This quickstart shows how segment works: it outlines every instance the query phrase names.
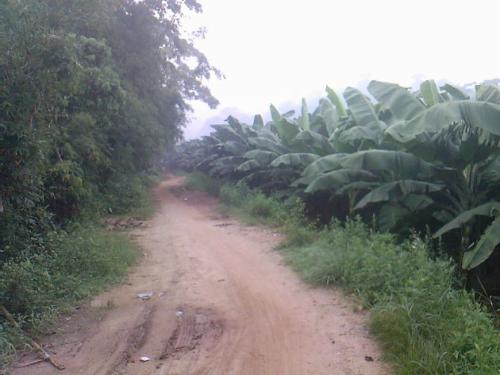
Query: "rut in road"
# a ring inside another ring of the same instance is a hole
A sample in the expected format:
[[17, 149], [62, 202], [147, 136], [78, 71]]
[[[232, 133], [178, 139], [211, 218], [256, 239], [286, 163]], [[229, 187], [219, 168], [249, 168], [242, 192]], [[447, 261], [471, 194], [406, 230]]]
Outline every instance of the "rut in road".
[[[156, 189], [158, 211], [147, 226], [133, 232], [144, 252], [144, 257], [129, 276], [129, 282], [100, 295], [73, 315], [62, 319], [61, 332], [46, 339], [46, 345], [67, 368], [63, 373], [98, 375], [120, 374], [209, 375], [264, 375], [389, 374], [388, 366], [379, 360], [380, 353], [366, 330], [366, 314], [353, 312], [352, 306], [338, 291], [310, 288], [284, 265], [279, 254], [273, 250], [282, 237], [269, 229], [245, 226], [218, 213], [216, 200], [198, 192], [187, 192], [182, 187], [182, 178], [171, 176]], [[29, 367], [13, 369], [13, 375], [61, 374], [46, 362]], [[135, 295], [149, 291], [155, 292], [151, 299], [141, 300]], [[149, 356], [150, 361], [141, 363], [140, 356]], [[30, 360], [29, 355], [20, 362]]]

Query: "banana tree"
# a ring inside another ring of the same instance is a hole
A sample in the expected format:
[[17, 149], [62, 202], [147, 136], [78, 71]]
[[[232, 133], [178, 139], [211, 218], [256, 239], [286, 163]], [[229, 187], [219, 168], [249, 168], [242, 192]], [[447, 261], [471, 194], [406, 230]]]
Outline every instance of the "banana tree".
[[[433, 235], [437, 238], [454, 231], [462, 230], [460, 256], [463, 269], [470, 270], [486, 260], [500, 243], [497, 229], [499, 225], [497, 204], [500, 181], [499, 159], [500, 151], [500, 105], [484, 101], [456, 101], [436, 104], [411, 120], [392, 125], [386, 131], [386, 137], [401, 145], [410, 152], [423, 158], [439, 167], [443, 167], [442, 172], [435, 179], [446, 186], [446, 194], [441, 194], [439, 208], [432, 216], [445, 224]], [[480, 221], [477, 217], [488, 217], [490, 220]]]

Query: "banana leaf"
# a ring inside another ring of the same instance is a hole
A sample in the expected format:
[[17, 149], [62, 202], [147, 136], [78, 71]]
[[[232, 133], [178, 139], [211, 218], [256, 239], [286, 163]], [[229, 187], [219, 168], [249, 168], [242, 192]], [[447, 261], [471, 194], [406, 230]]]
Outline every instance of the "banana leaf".
[[293, 186], [305, 185], [309, 185], [312, 181], [320, 175], [326, 172], [329, 172], [336, 169], [340, 169], [341, 167], [340, 161], [346, 154], [337, 153], [337, 154], [328, 155], [317, 159], [307, 166], [302, 173], [302, 177], [293, 183]]
[[252, 150], [247, 152], [243, 155], [244, 158], [257, 161], [261, 166], [264, 166], [269, 164], [275, 159], [278, 157], [278, 154], [274, 152], [270, 151], [256, 150]]
[[[444, 190], [445, 186], [416, 180], [399, 180], [397, 181], [389, 182], [375, 189], [368, 193], [355, 205], [354, 209], [357, 210], [364, 208], [368, 205], [383, 202], [391, 202], [400, 200], [410, 194], [417, 194], [422, 195]], [[423, 196], [420, 198], [424, 200], [428, 197]]]
[[483, 84], [476, 86], [476, 100], [480, 101], [484, 101], [497, 104], [500, 104], [500, 90], [497, 86], [489, 84]]
[[398, 123], [391, 126], [384, 131], [387, 137], [401, 144], [411, 147], [414, 143], [418, 143], [417, 137], [422, 134], [429, 134], [438, 133], [458, 123], [464, 123], [500, 137], [500, 105], [484, 102], [457, 101], [438, 104], [423, 112], [418, 116], [412, 120]]
[[435, 174], [436, 170], [433, 165], [417, 157], [412, 154], [400, 151], [382, 150], [367, 150], [357, 152], [343, 157], [340, 163], [342, 168], [357, 169], [362, 169], [372, 171], [384, 171], [389, 173], [397, 178], [402, 178], [429, 177]]
[[500, 202], [489, 202], [463, 212], [445, 225], [433, 234], [433, 238], [437, 238], [452, 230], [457, 229], [469, 223], [473, 219], [477, 216], [493, 216], [498, 213], [500, 213]]
[[348, 116], [345, 108], [341, 100], [334, 90], [328, 86], [326, 86], [326, 90], [328, 98], [330, 101], [335, 107], [339, 117], [344, 118]]
[[441, 89], [448, 93], [454, 101], [455, 100], [468, 100], [470, 97], [460, 89], [454, 86], [449, 84], [444, 84], [446, 85], [441, 86]]
[[472, 250], [465, 252], [462, 262], [462, 269], [469, 270], [476, 267], [488, 259], [495, 249], [500, 243], [500, 217], [499, 215], [485, 231], [478, 242]]
[[335, 151], [333, 146], [327, 138], [318, 133], [309, 130], [305, 130], [297, 134], [293, 139], [291, 143], [292, 148], [297, 152], [306, 153], [313, 153], [322, 156], [334, 153]]
[[326, 190], [335, 191], [350, 183], [358, 181], [364, 181], [368, 182], [377, 180], [377, 176], [368, 171], [347, 169], [341, 169], [323, 174], [317, 177], [309, 184], [305, 190], [306, 193], [313, 193], [319, 191]]
[[300, 123], [300, 127], [304, 130], [310, 130], [310, 123], [308, 107], [305, 98], [302, 99], [301, 113], [301, 117], [299, 123]]
[[390, 110], [397, 120], [408, 120], [415, 117], [425, 110], [425, 108], [417, 98], [406, 89], [396, 84], [377, 81], [374, 80], [369, 83], [368, 90], [374, 97], [386, 107], [390, 109]]
[[424, 101], [428, 107], [430, 107], [443, 101], [439, 92], [439, 90], [434, 80], [426, 80], [421, 83], [420, 87], [420, 91]]
[[291, 153], [282, 155], [273, 160], [270, 167], [284, 167], [299, 168], [303, 169], [315, 160], [316, 160], [320, 157], [318, 155], [310, 153]]
[[283, 154], [288, 152], [288, 151], [287, 147], [283, 146], [283, 145], [268, 138], [262, 137], [254, 137], [249, 139], [250, 143], [259, 149], [274, 152], [278, 154]]
[[353, 117], [357, 125], [362, 127], [366, 127], [374, 129], [382, 129], [386, 126], [381, 124], [376, 113], [373, 105], [366, 96], [362, 94], [359, 90], [351, 87], [347, 87], [344, 92], [344, 97], [347, 103]]

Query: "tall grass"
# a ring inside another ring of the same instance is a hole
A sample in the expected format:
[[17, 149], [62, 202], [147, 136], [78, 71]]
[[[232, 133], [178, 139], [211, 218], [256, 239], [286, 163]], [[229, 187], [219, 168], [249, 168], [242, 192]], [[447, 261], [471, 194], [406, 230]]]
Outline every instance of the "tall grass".
[[300, 202], [283, 202], [243, 186], [223, 185], [218, 192], [222, 205], [235, 208], [235, 213], [259, 222], [279, 224], [287, 235], [287, 241], [281, 248], [287, 263], [309, 283], [324, 286], [338, 286], [358, 296], [370, 311], [370, 330], [383, 347], [386, 359], [392, 363], [396, 373], [405, 375], [458, 374], [491, 375], [500, 373], [500, 336], [493, 323], [490, 315], [475, 299], [473, 294], [462, 289], [452, 263], [445, 259], [433, 259], [425, 242], [415, 237], [400, 244], [389, 234], [375, 232], [359, 221], [353, 220], [343, 224], [336, 222], [321, 228], [305, 220]]

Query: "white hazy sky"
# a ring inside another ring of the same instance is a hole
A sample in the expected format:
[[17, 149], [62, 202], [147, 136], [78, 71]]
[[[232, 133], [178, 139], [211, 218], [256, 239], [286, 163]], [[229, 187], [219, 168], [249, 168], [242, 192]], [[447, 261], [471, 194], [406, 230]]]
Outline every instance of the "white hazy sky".
[[204, 26], [207, 30], [206, 38], [197, 42], [196, 46], [206, 54], [210, 62], [224, 73], [226, 79], [209, 81], [209, 86], [221, 104], [215, 111], [200, 103], [196, 103], [192, 121], [184, 131], [187, 139], [206, 133], [207, 121], [223, 120], [229, 112], [250, 114], [267, 112], [270, 103], [298, 102], [302, 97], [311, 98], [321, 95], [326, 84], [339, 90], [366, 80], [375, 79], [410, 85], [417, 80], [428, 78], [448, 80], [455, 83], [464, 83], [500, 77], [500, 55], [499, 42], [500, 0], [419, 0], [307, 0], [200, 0], [204, 9], [203, 14], [190, 18], [189, 26]]

